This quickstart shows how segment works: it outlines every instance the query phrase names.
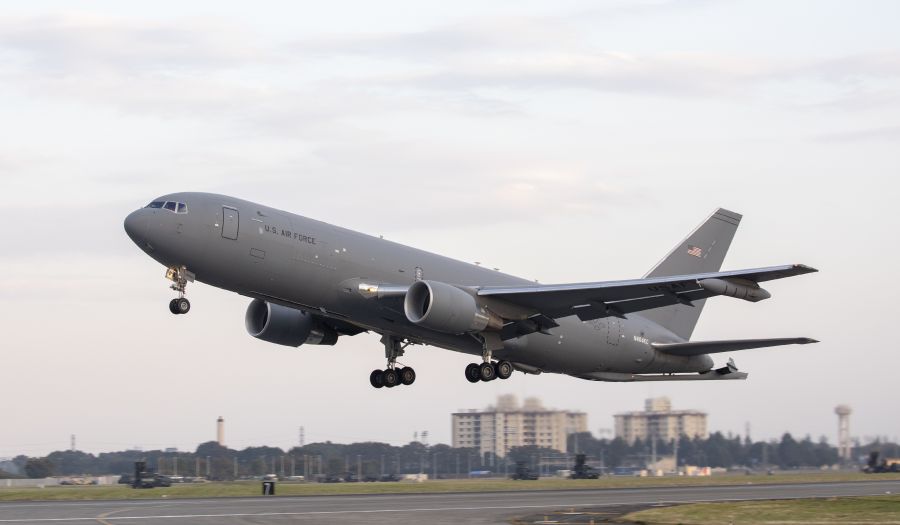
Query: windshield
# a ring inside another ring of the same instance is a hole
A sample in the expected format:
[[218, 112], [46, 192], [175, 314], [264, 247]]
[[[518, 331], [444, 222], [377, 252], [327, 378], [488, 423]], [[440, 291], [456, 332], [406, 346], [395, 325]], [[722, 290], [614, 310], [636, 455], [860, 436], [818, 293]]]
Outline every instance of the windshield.
[[144, 208], [159, 209], [165, 209], [178, 214], [184, 214], [188, 213], [188, 211], [186, 203], [173, 201], [154, 201], [150, 203]]

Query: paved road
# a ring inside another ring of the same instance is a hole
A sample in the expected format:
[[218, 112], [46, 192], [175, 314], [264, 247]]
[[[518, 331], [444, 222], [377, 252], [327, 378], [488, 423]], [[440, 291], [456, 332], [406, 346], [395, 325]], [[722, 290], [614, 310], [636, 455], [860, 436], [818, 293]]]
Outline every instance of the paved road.
[[657, 503], [869, 495], [900, 493], [900, 480], [836, 483], [657, 488], [506, 492], [498, 493], [408, 494], [198, 499], [71, 502], [20, 502], [0, 503], [0, 523], [87, 523], [143, 525], [273, 523], [299, 522], [310, 523], [357, 523], [394, 525], [406, 523], [459, 524], [503, 523], [515, 516], [532, 515], [543, 510]]

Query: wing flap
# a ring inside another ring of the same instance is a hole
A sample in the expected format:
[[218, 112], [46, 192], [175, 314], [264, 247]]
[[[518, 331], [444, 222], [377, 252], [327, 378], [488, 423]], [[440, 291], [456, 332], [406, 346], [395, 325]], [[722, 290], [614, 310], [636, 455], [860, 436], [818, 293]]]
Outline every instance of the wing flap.
[[754, 339], [710, 341], [675, 343], [651, 343], [652, 347], [667, 354], [681, 356], [694, 356], [708, 354], [778, 346], [797, 344], [806, 344], [817, 343], [817, 340], [809, 338], [774, 338], [770, 339]]

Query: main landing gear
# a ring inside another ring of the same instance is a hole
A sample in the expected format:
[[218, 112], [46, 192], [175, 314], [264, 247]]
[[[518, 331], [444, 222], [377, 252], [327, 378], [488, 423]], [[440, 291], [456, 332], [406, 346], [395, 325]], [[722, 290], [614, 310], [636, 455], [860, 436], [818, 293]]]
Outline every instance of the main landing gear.
[[399, 385], [409, 385], [413, 384], [416, 378], [416, 373], [412, 367], [397, 367], [396, 359], [404, 354], [404, 349], [410, 343], [401, 344], [401, 340], [391, 336], [382, 336], [381, 342], [385, 345], [385, 355], [388, 362], [385, 370], [375, 369], [370, 375], [370, 384], [376, 388], [392, 388]]
[[512, 374], [514, 370], [513, 366], [509, 361], [501, 360], [497, 362], [493, 362], [492, 357], [492, 350], [502, 348], [502, 344], [498, 344], [499, 341], [491, 341], [485, 338], [482, 356], [483, 360], [481, 364], [475, 363], [471, 363], [465, 367], [465, 375], [467, 380], [472, 383], [476, 383], [480, 381], [488, 382], [498, 378], [504, 380], [509, 378]]
[[178, 297], [170, 301], [169, 305], [169, 309], [172, 314], [185, 314], [189, 312], [191, 307], [190, 303], [185, 296], [187, 283], [194, 280], [194, 276], [183, 266], [181, 267], [175, 267], [167, 269], [166, 278], [174, 282], [170, 287], [178, 293]]
[[512, 365], [509, 361], [502, 360], [498, 362], [492, 362], [488, 361], [480, 364], [476, 363], [471, 363], [465, 367], [465, 375], [467, 380], [472, 383], [476, 383], [480, 381], [488, 382], [497, 379], [508, 379], [513, 373], [514, 369]]

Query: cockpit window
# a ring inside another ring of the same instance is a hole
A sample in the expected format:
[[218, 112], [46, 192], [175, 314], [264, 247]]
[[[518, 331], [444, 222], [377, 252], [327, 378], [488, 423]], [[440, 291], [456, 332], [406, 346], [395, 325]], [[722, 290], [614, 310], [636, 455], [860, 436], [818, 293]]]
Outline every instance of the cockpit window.
[[174, 201], [154, 201], [150, 203], [144, 208], [165, 209], [178, 214], [187, 214], [188, 211], [186, 203]]

